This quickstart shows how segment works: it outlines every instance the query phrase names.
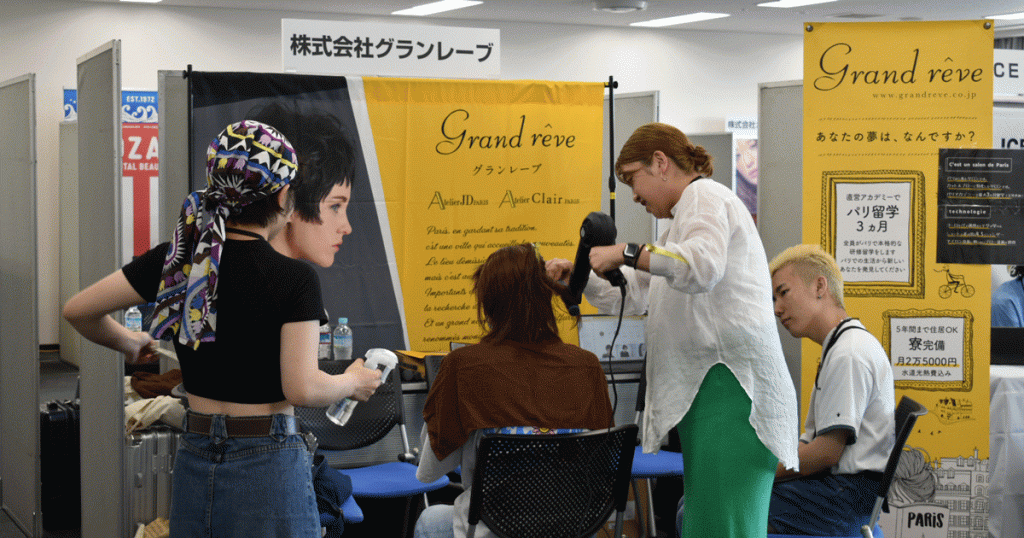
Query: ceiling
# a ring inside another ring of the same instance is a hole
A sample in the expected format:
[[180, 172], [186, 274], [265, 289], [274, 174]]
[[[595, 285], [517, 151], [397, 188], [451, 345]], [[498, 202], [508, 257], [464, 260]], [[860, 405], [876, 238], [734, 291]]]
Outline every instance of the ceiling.
[[[736, 32], [799, 35], [804, 22], [844, 22], [919, 20], [957, 20], [980, 19], [986, 16], [1024, 11], [1024, 2], [1017, 0], [839, 0], [832, 3], [788, 9], [758, 7], [757, 3], [766, 0], [648, 0], [645, 11], [622, 14], [594, 10], [594, 0], [485, 0], [484, 4], [423, 18], [393, 16], [408, 21], [446, 20], [475, 21], [484, 26], [489, 21], [563, 24], [611, 27], [626, 27], [633, 22], [703, 11], [707, 12], [728, 13], [730, 17], [666, 28], [672, 30]], [[356, 1], [334, 0], [162, 0], [159, 6], [175, 6], [325, 13], [336, 15], [338, 19], [391, 17], [391, 12], [423, 3], [430, 0], [376, 0]], [[1022, 21], [996, 21], [996, 31], [1024, 28]], [[116, 2], [120, 0], [77, 0], [83, 2]]]

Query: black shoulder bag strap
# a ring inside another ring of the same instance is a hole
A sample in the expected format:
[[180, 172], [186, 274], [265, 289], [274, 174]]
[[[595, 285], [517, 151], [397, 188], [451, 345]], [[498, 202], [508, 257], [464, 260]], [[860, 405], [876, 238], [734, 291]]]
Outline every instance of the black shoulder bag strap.
[[863, 327], [856, 325], [845, 325], [855, 318], [846, 318], [837, 325], [833, 332], [832, 336], [826, 344], [822, 352], [821, 359], [818, 366], [815, 378], [815, 387], [817, 390], [820, 373], [831, 349], [842, 334], [851, 329], [859, 329], [867, 331]]

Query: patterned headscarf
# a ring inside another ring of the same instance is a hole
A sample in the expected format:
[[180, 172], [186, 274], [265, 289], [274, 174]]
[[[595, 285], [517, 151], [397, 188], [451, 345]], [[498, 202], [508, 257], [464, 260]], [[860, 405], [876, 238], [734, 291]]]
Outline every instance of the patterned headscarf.
[[296, 158], [293, 147], [282, 134], [272, 127], [252, 120], [245, 120], [228, 126], [214, 139], [207, 151], [207, 189], [191, 193], [185, 200], [164, 262], [161, 280], [153, 316], [152, 333], [154, 338], [169, 338], [176, 333], [180, 343], [196, 349], [201, 342], [215, 341], [216, 326], [217, 280], [221, 251], [225, 237], [225, 223], [228, 218], [239, 213], [246, 205], [276, 193], [295, 177], [297, 169]]

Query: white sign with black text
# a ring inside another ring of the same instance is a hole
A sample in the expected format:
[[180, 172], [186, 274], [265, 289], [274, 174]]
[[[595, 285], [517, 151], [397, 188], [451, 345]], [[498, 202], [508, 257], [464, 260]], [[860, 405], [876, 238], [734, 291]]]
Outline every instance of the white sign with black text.
[[447, 78], [494, 78], [500, 75], [500, 29], [489, 29], [334, 21], [289, 19], [282, 19], [282, 68], [284, 72], [335, 75], [363, 75]]

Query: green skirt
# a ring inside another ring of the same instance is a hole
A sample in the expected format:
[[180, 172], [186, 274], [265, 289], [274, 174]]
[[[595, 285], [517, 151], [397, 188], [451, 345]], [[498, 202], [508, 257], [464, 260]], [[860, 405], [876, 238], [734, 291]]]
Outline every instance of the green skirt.
[[685, 511], [682, 520], [681, 537], [749, 538], [766, 536], [769, 504], [778, 459], [759, 439], [749, 421], [751, 400], [730, 370], [724, 364], [717, 364], [708, 371], [689, 410], [677, 427], [679, 434], [684, 463]]

